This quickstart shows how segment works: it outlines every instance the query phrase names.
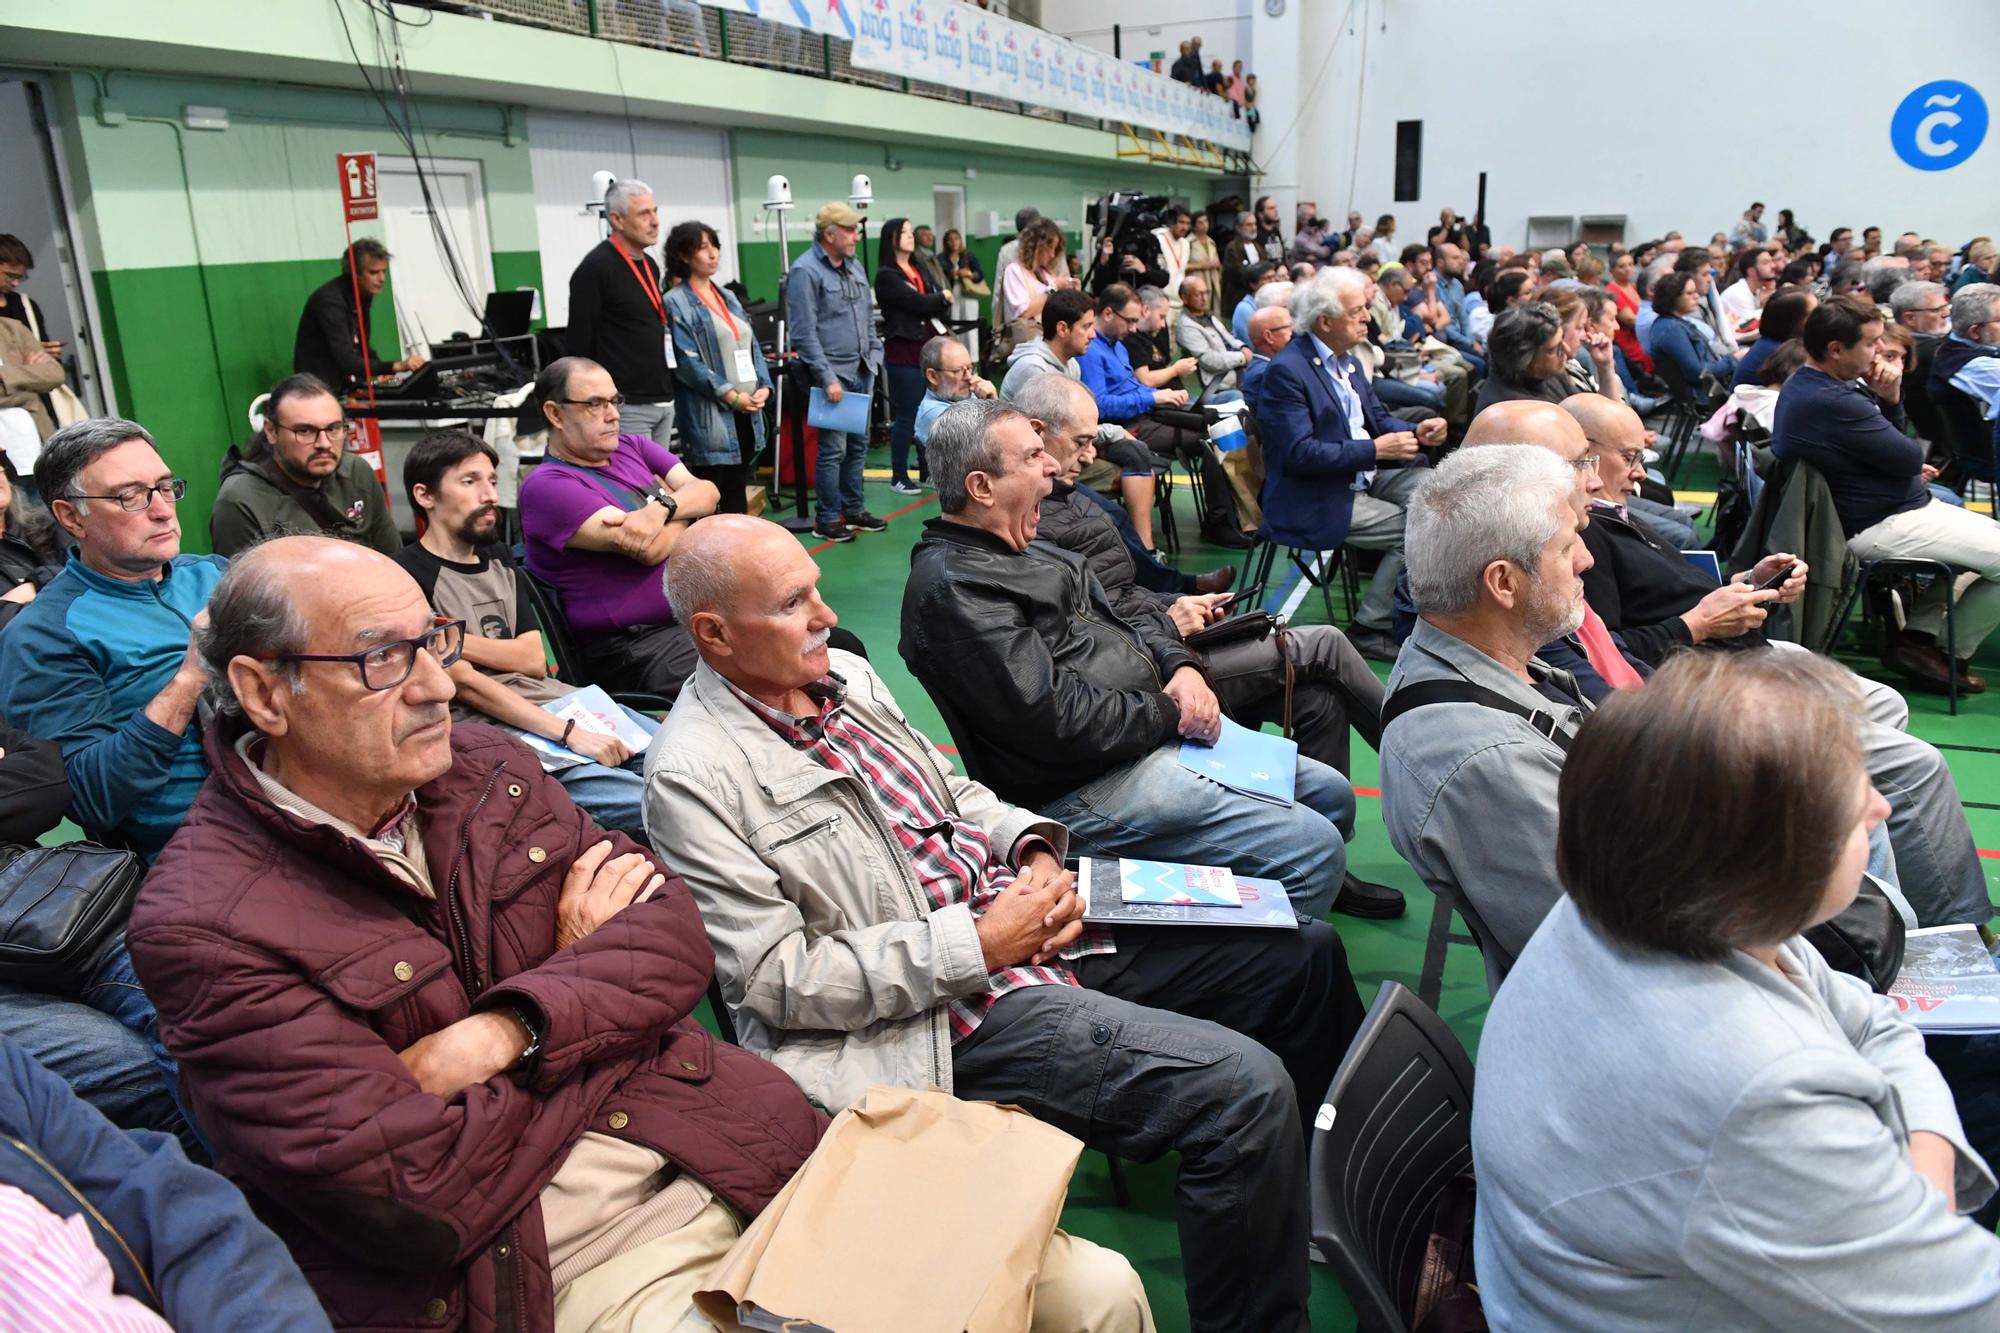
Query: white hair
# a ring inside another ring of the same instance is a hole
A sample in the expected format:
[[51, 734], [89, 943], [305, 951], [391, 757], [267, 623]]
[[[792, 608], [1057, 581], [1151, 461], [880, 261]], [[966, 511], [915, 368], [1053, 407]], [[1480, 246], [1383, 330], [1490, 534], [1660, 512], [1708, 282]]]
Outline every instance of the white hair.
[[625, 215], [629, 202], [639, 196], [652, 196], [655, 192], [647, 183], [635, 179], [623, 179], [615, 181], [606, 193], [605, 202], [606, 211], [610, 214]]
[[1537, 576], [1543, 549], [1571, 519], [1575, 484], [1573, 467], [1546, 447], [1508, 444], [1463, 449], [1437, 466], [1418, 488], [1406, 510], [1405, 562], [1411, 596], [1420, 613], [1448, 614], [1468, 612], [1479, 603], [1485, 569], [1498, 559], [1508, 561]]
[[1295, 327], [1304, 332], [1311, 332], [1322, 316], [1338, 317], [1344, 314], [1348, 299], [1355, 297], [1365, 298], [1371, 280], [1356, 268], [1332, 267], [1317, 273], [1305, 283], [1297, 286], [1292, 294], [1289, 305]]
[[1288, 304], [1296, 288], [1292, 282], [1280, 280], [1268, 282], [1258, 289], [1254, 295], [1253, 310]]

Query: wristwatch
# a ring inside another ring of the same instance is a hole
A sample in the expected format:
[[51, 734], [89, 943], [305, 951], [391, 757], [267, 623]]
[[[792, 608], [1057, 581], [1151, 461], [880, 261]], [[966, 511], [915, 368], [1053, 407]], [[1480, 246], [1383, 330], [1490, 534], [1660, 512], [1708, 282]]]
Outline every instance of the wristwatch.
[[659, 487], [655, 487], [648, 495], [648, 501], [659, 505], [666, 510], [668, 520], [671, 521], [677, 513], [678, 501], [672, 494]]
[[527, 1003], [510, 1002], [505, 1005], [506, 1010], [516, 1018], [529, 1033], [528, 1045], [517, 1059], [505, 1072], [510, 1073], [523, 1073], [530, 1070], [542, 1051], [546, 1025], [538, 1008]]

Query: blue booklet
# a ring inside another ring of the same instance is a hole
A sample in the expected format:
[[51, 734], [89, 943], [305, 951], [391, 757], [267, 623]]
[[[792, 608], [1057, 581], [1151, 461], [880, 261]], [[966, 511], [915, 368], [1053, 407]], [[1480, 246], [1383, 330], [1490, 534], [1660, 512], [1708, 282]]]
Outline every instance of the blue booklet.
[[1297, 930], [1299, 918], [1281, 882], [1231, 875], [1236, 903], [1232, 905], [1173, 902], [1133, 901], [1126, 897], [1135, 865], [1159, 864], [1098, 857], [1082, 858], [1076, 873], [1076, 888], [1085, 903], [1084, 920], [1089, 925], [1118, 926], [1160, 925], [1227, 926]]
[[816, 429], [856, 433], [863, 433], [867, 431], [871, 393], [865, 389], [844, 388], [842, 397], [838, 403], [829, 402], [825, 389], [816, 387], [811, 390], [807, 422]]
[[1178, 757], [1183, 767], [1241, 793], [1275, 804], [1290, 805], [1295, 799], [1298, 751], [1297, 743], [1284, 737], [1246, 728], [1225, 717], [1221, 719], [1221, 732], [1214, 747], [1183, 740]]
[[1690, 564], [1706, 573], [1718, 583], [1722, 583], [1722, 572], [1718, 556], [1714, 551], [1702, 550], [1682, 551], [1684, 559]]

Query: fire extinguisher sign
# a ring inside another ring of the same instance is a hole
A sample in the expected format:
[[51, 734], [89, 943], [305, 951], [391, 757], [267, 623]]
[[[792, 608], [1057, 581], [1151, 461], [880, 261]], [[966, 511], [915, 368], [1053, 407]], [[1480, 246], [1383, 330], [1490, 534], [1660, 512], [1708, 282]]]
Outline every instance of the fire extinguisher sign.
[[373, 220], [378, 217], [376, 153], [370, 152], [336, 154], [345, 218], [347, 222]]

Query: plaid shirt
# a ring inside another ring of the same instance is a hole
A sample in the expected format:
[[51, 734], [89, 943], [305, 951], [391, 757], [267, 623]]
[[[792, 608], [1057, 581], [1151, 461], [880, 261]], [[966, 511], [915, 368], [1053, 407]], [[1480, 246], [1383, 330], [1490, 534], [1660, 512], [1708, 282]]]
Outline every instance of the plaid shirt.
[[[835, 672], [806, 687], [820, 708], [816, 717], [800, 718], [769, 707], [730, 684], [733, 694], [796, 750], [807, 753], [833, 772], [858, 779], [875, 799], [886, 823], [908, 858], [912, 872], [934, 910], [966, 902], [976, 918], [1015, 881], [1015, 871], [995, 854], [986, 831], [963, 817], [908, 758], [847, 715], [845, 681]], [[985, 993], [951, 1000], [948, 1013], [955, 1041], [970, 1034], [1000, 996], [1031, 985], [1079, 985], [1067, 968], [1023, 964], [990, 973]], [[1065, 960], [1116, 951], [1107, 931], [1088, 931], [1061, 953]]]

